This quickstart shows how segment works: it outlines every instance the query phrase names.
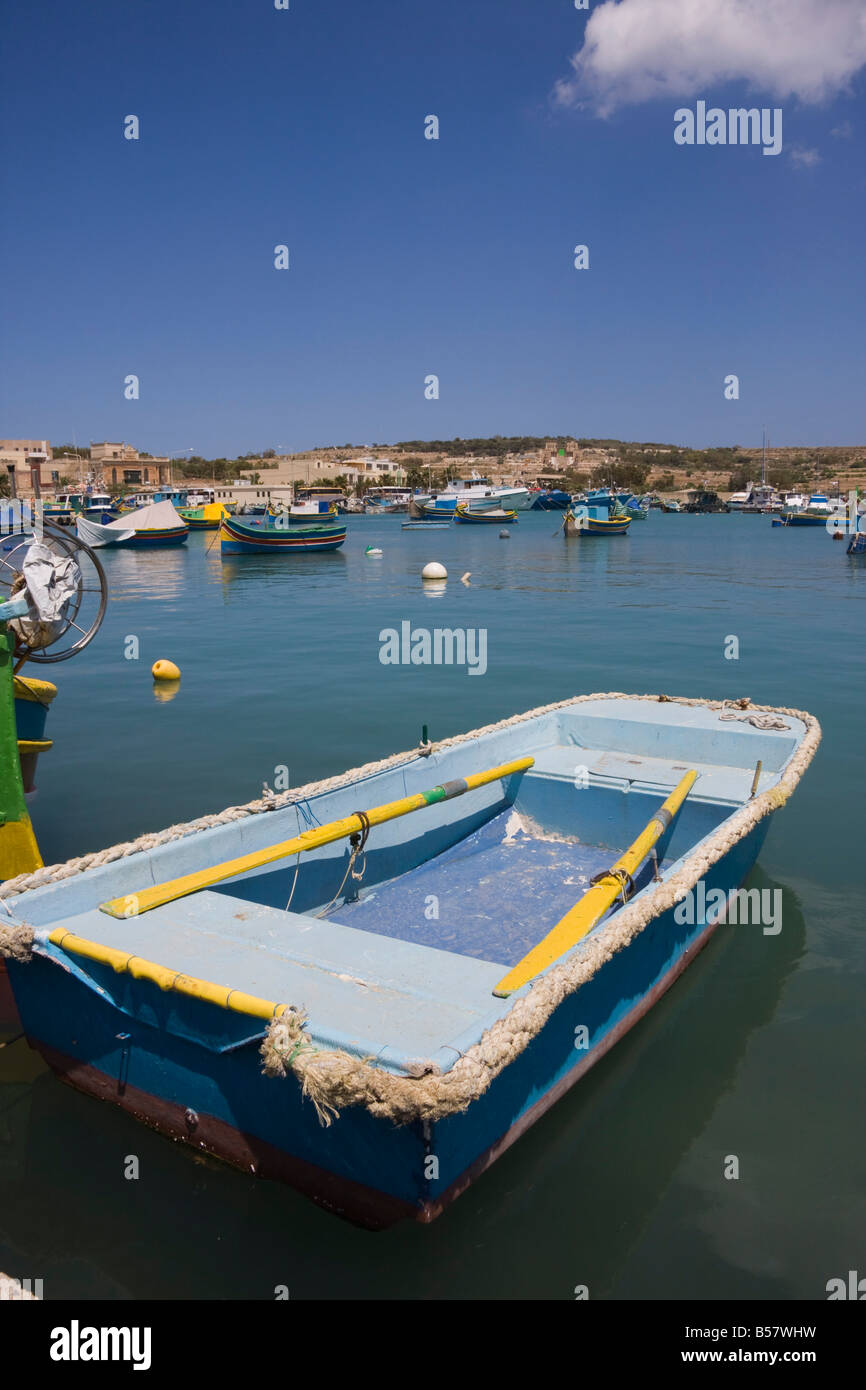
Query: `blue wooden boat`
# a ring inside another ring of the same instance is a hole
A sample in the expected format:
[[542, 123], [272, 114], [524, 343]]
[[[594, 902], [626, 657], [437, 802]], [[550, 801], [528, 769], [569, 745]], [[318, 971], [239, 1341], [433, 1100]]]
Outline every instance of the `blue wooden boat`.
[[743, 922], [743, 898], [734, 893], [754, 864], [773, 814], [793, 791], [819, 743], [818, 723], [804, 712], [670, 697], [595, 695], [562, 702], [315, 784], [187, 826], [6, 885], [0, 937], [26, 1037], [62, 1079], [182, 1141], [257, 1174], [285, 1179], [340, 1215], [377, 1227], [407, 1216], [430, 1221], [566, 1092], [667, 991], [726, 916]]
[[275, 553], [286, 554], [331, 551], [342, 546], [346, 538], [346, 523], [342, 518], [305, 524], [279, 516], [227, 516], [223, 517], [220, 528], [221, 554], [228, 555], [251, 553]]
[[859, 531], [850, 537], [848, 545], [846, 549], [846, 554], [866, 554], [866, 532]]
[[533, 494], [533, 498], [530, 510], [557, 511], [566, 511], [570, 504], [571, 498], [569, 493], [559, 489], [546, 489]]

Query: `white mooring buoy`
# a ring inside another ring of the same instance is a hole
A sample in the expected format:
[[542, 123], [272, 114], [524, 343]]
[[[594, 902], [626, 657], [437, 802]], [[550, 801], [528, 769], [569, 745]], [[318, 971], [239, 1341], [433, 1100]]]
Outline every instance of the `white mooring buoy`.
[[447, 570], [443, 565], [437, 562], [430, 562], [424, 566], [421, 574], [422, 580], [426, 581], [433, 580], [442, 580], [447, 579]]

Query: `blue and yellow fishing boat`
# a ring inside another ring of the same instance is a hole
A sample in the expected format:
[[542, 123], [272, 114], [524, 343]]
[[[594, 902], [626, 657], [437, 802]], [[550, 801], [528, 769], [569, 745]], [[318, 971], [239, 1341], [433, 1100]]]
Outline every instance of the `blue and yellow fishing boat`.
[[273, 553], [286, 554], [330, 551], [341, 547], [346, 538], [346, 524], [342, 518], [305, 524], [285, 516], [242, 516], [224, 516], [220, 528], [220, 545], [222, 555], [234, 555], [248, 553]]
[[191, 531], [200, 530], [218, 530], [222, 518], [231, 514], [228, 508], [223, 503], [205, 503], [195, 506], [181, 507], [177, 509], [179, 515], [186, 523]]
[[584, 1075], [665, 994], [725, 919], [760, 932], [760, 916], [744, 925], [754, 897], [736, 892], [757, 858], [773, 815], [794, 790], [821, 738], [816, 720], [801, 711], [661, 696], [592, 695], [561, 702], [262, 801], [157, 836], [7, 886], [0, 936], [26, 1038], [63, 1080], [188, 1144], [255, 1174], [284, 1179], [340, 1215], [377, 1227], [405, 1217], [431, 1221]]
[[619, 535], [626, 534], [633, 518], [627, 514], [611, 510], [603, 505], [582, 505], [566, 512], [563, 523], [562, 531], [566, 538], [583, 536]]
[[15, 674], [14, 679], [14, 701], [17, 742], [24, 792], [29, 793], [35, 789], [36, 767], [39, 755], [51, 749], [54, 741], [44, 738], [48, 711], [57, 693], [57, 687], [51, 682], [28, 675]]

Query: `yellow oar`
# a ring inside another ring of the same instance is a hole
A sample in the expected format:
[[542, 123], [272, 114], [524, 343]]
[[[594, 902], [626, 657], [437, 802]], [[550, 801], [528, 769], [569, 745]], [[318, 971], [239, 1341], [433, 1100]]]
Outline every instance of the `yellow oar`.
[[697, 772], [693, 770], [687, 773], [638, 837], [600, 880], [591, 886], [579, 901], [542, 940], [506, 974], [493, 990], [495, 996], [505, 998], [525, 984], [570, 949], [591, 930], [623, 891], [623, 885], [634, 874], [662, 834], [668, 829], [697, 778]]
[[526, 771], [534, 762], [533, 757], [525, 757], [461, 779], [452, 780], [434, 788], [306, 831], [294, 838], [217, 865], [101, 904], [101, 910], [114, 917], [125, 918], [139, 915], [158, 906], [276, 861], [297, 852], [311, 850], [363, 830], [365, 826], [371, 827], [457, 796], [515, 773]]

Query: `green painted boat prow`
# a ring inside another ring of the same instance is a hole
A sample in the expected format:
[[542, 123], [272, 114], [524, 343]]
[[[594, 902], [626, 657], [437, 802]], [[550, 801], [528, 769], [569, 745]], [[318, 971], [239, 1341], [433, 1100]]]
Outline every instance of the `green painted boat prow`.
[[7, 880], [42, 867], [42, 861], [26, 805], [21, 773], [15, 713], [13, 665], [14, 639], [5, 622], [0, 622], [0, 880]]

